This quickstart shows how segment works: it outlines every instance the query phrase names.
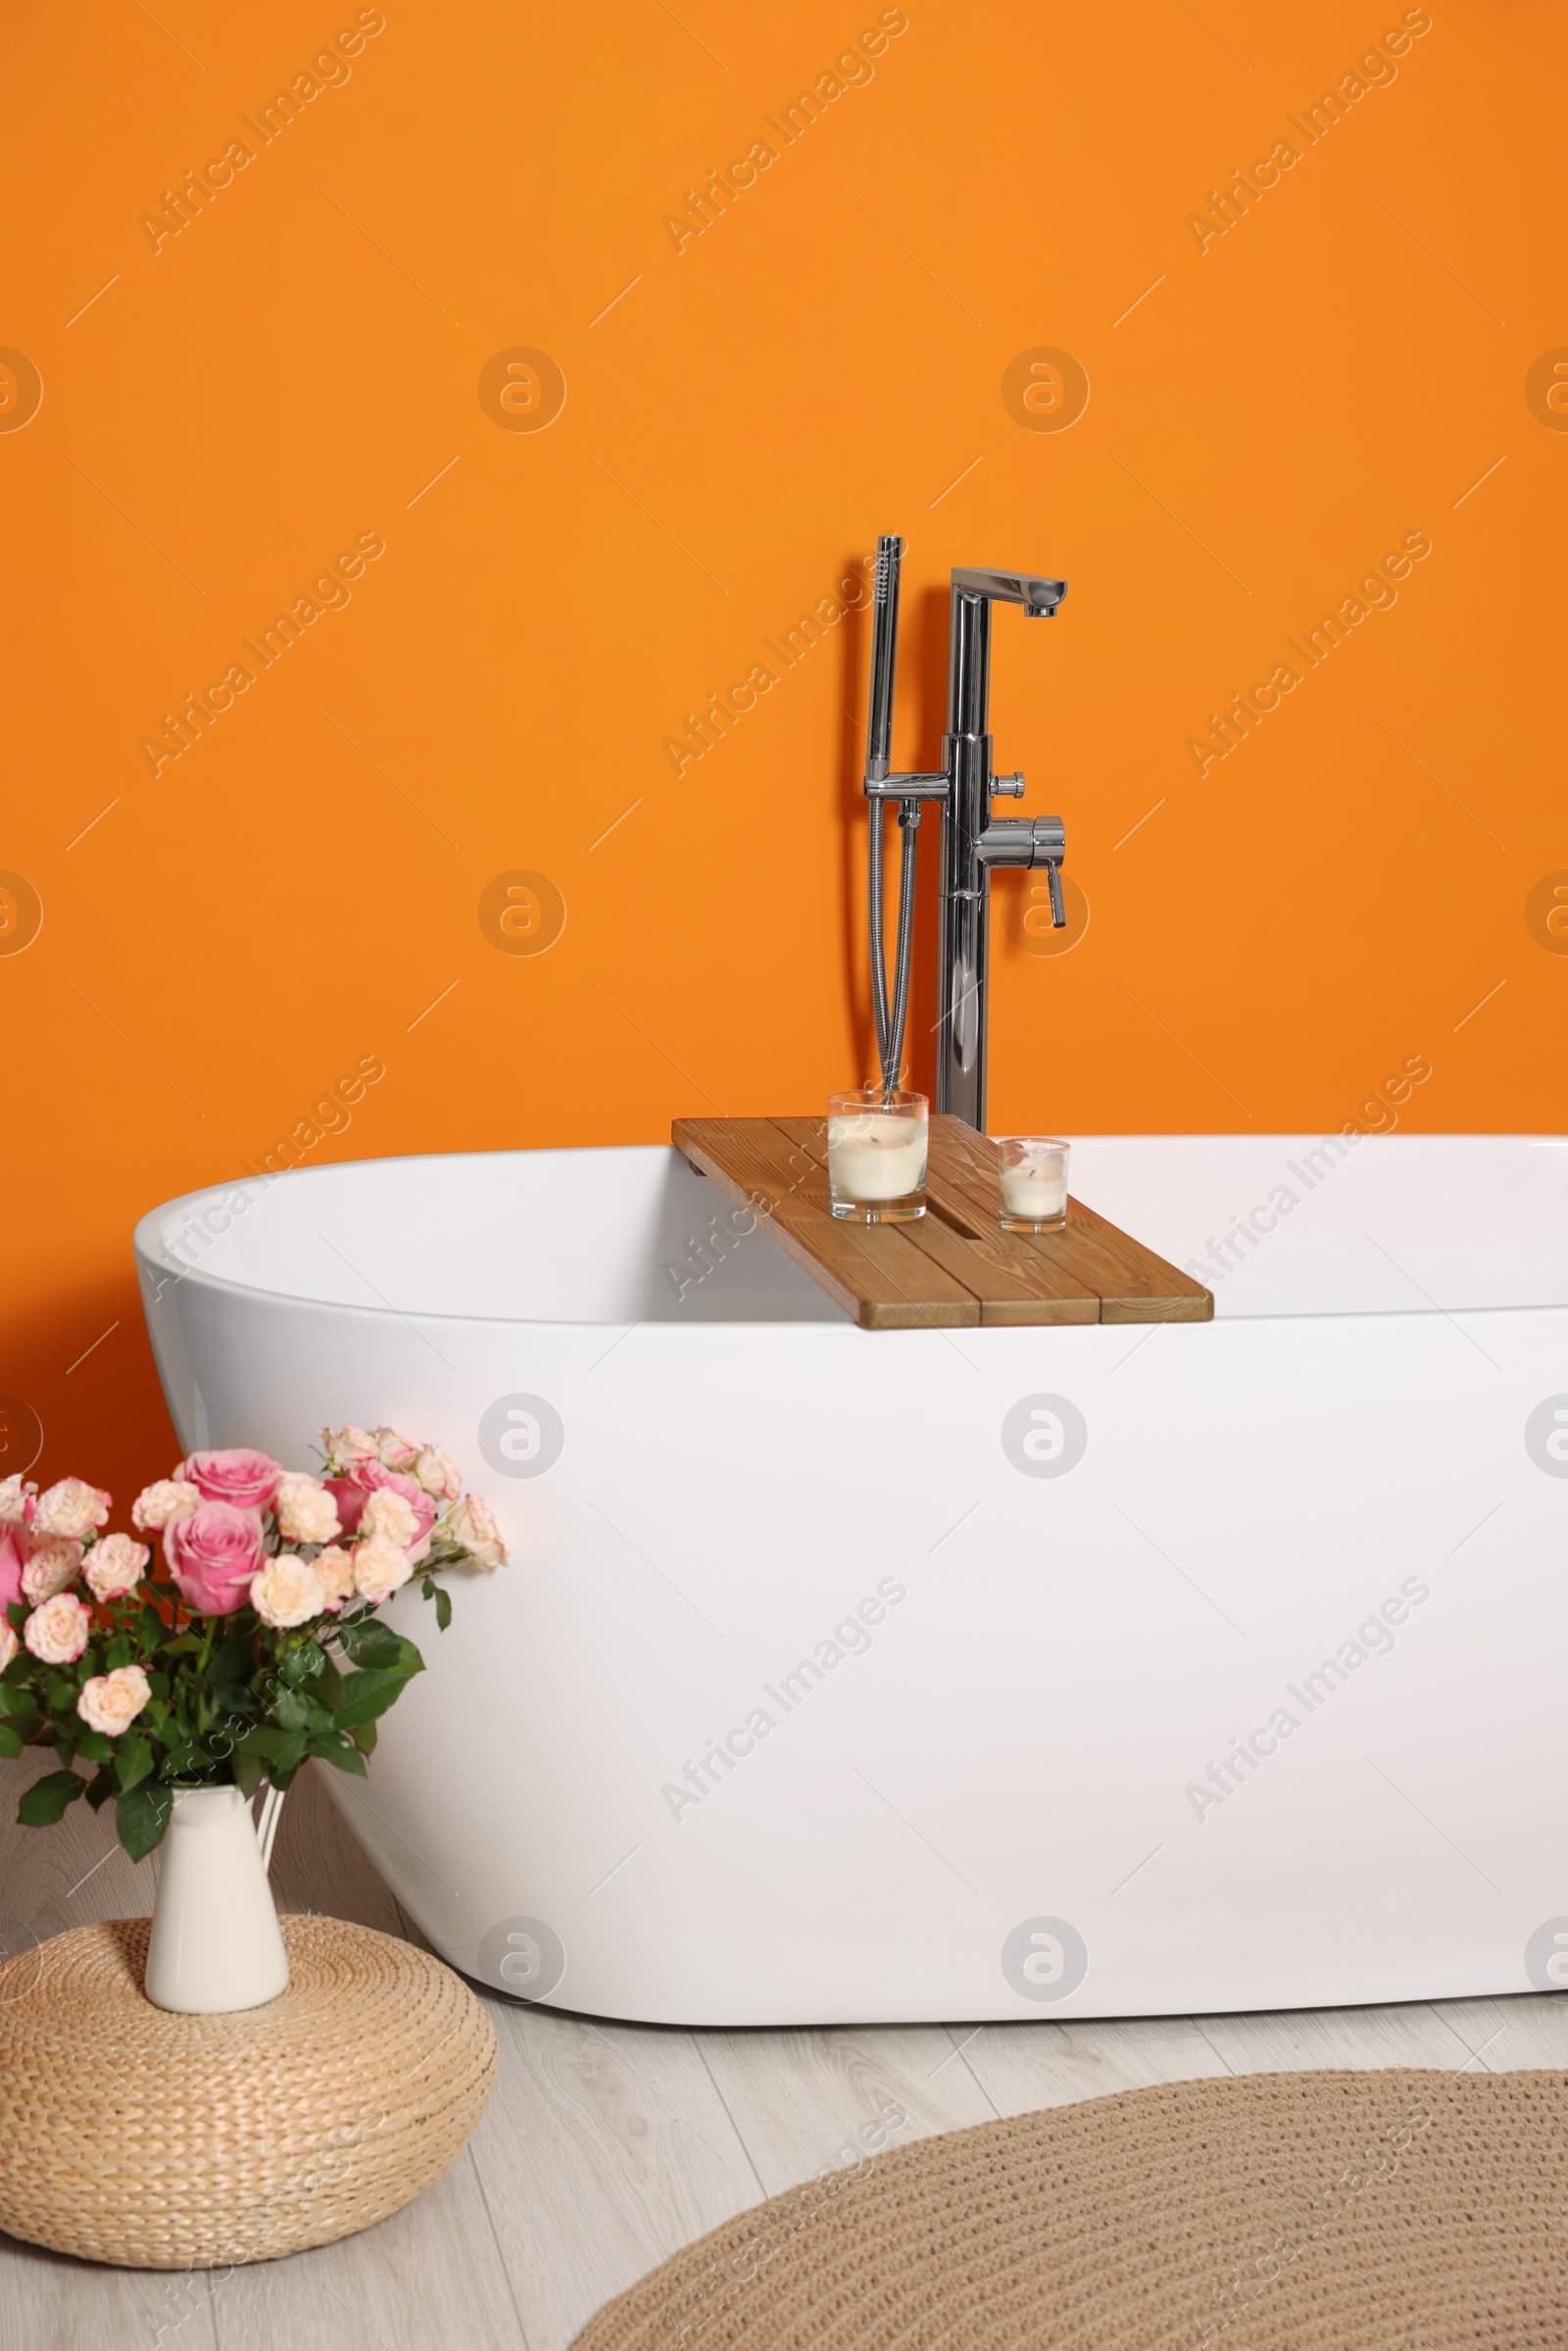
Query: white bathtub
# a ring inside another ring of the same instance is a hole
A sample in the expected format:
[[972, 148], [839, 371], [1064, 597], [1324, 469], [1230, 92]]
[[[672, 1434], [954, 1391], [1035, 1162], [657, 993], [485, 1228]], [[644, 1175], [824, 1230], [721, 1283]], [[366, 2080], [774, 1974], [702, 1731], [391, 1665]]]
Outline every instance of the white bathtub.
[[[700, 2025], [1095, 2016], [1472, 1996], [1562, 1981], [1568, 1962], [1568, 1141], [1387, 1137], [1348, 1147], [1287, 1137], [1079, 1141], [1074, 1190], [1216, 1289], [1212, 1325], [862, 1334], [675, 1153], [659, 1148], [416, 1158], [336, 1166], [192, 1196], [149, 1214], [135, 1236], [148, 1318], [171, 1411], [186, 1445], [249, 1441], [302, 1465], [322, 1421], [386, 1422], [441, 1442], [502, 1515], [513, 1563], [457, 1585], [450, 1633], [410, 1593], [396, 1605], [431, 1664], [385, 1722], [368, 1785], [323, 1775], [398, 1897], [453, 1964], [503, 1988], [600, 2015]], [[1234, 1271], [1207, 1252], [1245, 1223]]]

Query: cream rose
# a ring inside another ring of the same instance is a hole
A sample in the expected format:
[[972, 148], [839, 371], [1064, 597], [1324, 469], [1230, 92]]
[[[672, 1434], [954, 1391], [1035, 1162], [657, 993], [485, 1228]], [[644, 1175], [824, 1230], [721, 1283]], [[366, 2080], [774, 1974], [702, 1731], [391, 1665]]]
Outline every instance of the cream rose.
[[323, 1613], [327, 1596], [312, 1565], [293, 1553], [281, 1552], [271, 1559], [252, 1578], [249, 1591], [250, 1603], [265, 1623], [278, 1630], [297, 1627]]
[[354, 1556], [355, 1586], [360, 1596], [378, 1602], [406, 1584], [413, 1572], [413, 1563], [407, 1551], [382, 1536], [371, 1536], [357, 1546]]
[[90, 1627], [88, 1614], [74, 1594], [62, 1592], [35, 1608], [25, 1621], [23, 1638], [27, 1650], [44, 1662], [63, 1664], [74, 1661], [85, 1647]]
[[471, 1494], [464, 1496], [444, 1513], [440, 1528], [449, 1540], [466, 1550], [478, 1565], [492, 1569], [506, 1562], [508, 1554], [497, 1521], [488, 1504], [480, 1497]]
[[100, 1538], [88, 1554], [83, 1572], [85, 1580], [97, 1600], [105, 1602], [127, 1593], [140, 1582], [151, 1556], [148, 1546], [122, 1532]]
[[377, 1489], [369, 1494], [363, 1508], [359, 1530], [366, 1538], [380, 1538], [401, 1548], [408, 1548], [416, 1543], [420, 1533], [419, 1518], [412, 1504], [393, 1489]]
[[424, 1446], [412, 1466], [412, 1474], [428, 1494], [444, 1499], [457, 1499], [461, 1494], [462, 1482], [460, 1474], [440, 1446], [432, 1444]]
[[374, 1459], [378, 1456], [376, 1440], [355, 1424], [346, 1424], [341, 1430], [334, 1430], [327, 1425], [320, 1430], [320, 1441], [328, 1469], [335, 1475], [361, 1461]]
[[321, 1482], [308, 1473], [285, 1473], [280, 1479], [272, 1502], [281, 1534], [290, 1541], [325, 1544], [342, 1531], [334, 1500]]
[[109, 1494], [75, 1478], [67, 1477], [38, 1495], [29, 1530], [36, 1536], [80, 1540], [107, 1521], [112, 1498]]
[[354, 1594], [356, 1590], [353, 1552], [340, 1545], [331, 1544], [319, 1552], [313, 1565], [328, 1605], [339, 1605]]
[[18, 1472], [0, 1482], [0, 1524], [20, 1525], [25, 1523], [30, 1496], [28, 1489], [22, 1475]]
[[140, 1666], [126, 1665], [102, 1676], [92, 1677], [83, 1685], [76, 1701], [76, 1713], [90, 1729], [112, 1738], [123, 1732], [147, 1703], [151, 1693], [147, 1675]]
[[6, 1667], [18, 1653], [21, 1644], [14, 1630], [8, 1622], [0, 1617], [0, 1672]]
[[155, 1482], [143, 1490], [131, 1507], [132, 1525], [143, 1531], [161, 1530], [178, 1518], [188, 1514], [199, 1506], [203, 1498], [197, 1485], [185, 1479], [168, 1479]]
[[22, 1591], [24, 1595], [36, 1604], [49, 1600], [73, 1584], [80, 1571], [83, 1546], [79, 1542], [56, 1538], [37, 1545], [22, 1569]]
[[384, 1467], [406, 1472], [412, 1468], [421, 1449], [420, 1445], [408, 1440], [385, 1424], [375, 1430], [376, 1454]]

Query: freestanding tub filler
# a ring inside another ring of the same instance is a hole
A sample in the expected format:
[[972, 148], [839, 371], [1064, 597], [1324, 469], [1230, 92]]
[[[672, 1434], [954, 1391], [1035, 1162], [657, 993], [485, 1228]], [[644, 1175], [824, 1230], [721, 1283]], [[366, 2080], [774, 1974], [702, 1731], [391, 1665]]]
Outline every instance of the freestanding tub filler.
[[597, 1149], [351, 1163], [197, 1193], [149, 1214], [135, 1237], [147, 1314], [172, 1419], [186, 1447], [248, 1441], [305, 1466], [319, 1423], [348, 1418], [437, 1439], [501, 1513], [511, 1564], [455, 1582], [449, 1633], [412, 1590], [394, 1607], [431, 1663], [384, 1724], [368, 1784], [323, 1776], [405, 1908], [454, 1965], [503, 1990], [608, 2017], [713, 2025], [1126, 2015], [1478, 1995], [1568, 1982], [1568, 1141], [1386, 1137], [1079, 1140], [1074, 1190], [1216, 1291], [1211, 1325], [861, 1333], [671, 1150]]

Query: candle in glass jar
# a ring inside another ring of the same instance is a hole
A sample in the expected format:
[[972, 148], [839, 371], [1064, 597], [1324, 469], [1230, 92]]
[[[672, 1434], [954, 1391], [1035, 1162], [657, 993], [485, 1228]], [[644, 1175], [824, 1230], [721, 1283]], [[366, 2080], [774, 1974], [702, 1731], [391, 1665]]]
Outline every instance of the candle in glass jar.
[[1061, 1230], [1066, 1224], [1069, 1145], [1054, 1137], [1015, 1136], [999, 1139], [1000, 1219], [1004, 1229], [1026, 1231]]
[[873, 1202], [902, 1199], [920, 1190], [925, 1180], [926, 1131], [923, 1119], [872, 1113], [831, 1117], [828, 1123], [829, 1175], [836, 1192], [856, 1200]]
[[1004, 1164], [999, 1174], [1003, 1204], [1008, 1215], [1035, 1220], [1059, 1218], [1064, 1214], [1067, 1178], [1058, 1154], [1046, 1157], [1024, 1159], [1015, 1164]]

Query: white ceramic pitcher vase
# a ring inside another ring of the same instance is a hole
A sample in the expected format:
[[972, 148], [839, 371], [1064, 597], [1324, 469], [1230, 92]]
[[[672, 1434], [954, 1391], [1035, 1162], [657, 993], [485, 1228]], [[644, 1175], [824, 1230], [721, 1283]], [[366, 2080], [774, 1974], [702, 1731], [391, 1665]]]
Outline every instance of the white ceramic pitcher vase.
[[176, 1789], [168, 1830], [159, 1847], [159, 1880], [145, 1976], [146, 1997], [165, 2010], [193, 2014], [219, 2014], [255, 2008], [277, 1997], [290, 1982], [287, 1955], [269, 1882], [262, 1838], [270, 1843], [270, 1817], [255, 1825], [247, 1800], [236, 1786]]

